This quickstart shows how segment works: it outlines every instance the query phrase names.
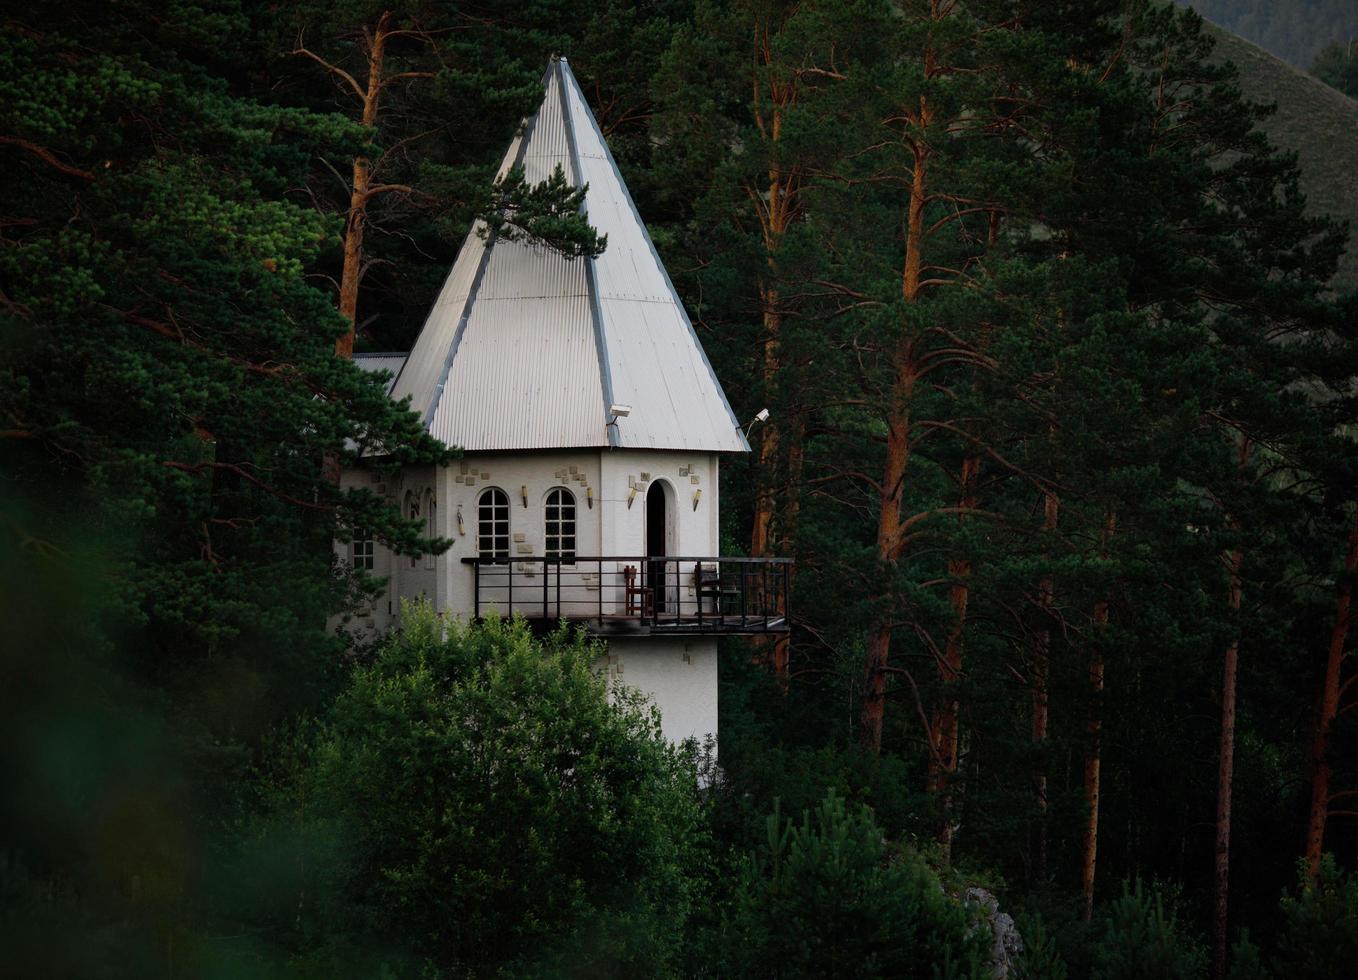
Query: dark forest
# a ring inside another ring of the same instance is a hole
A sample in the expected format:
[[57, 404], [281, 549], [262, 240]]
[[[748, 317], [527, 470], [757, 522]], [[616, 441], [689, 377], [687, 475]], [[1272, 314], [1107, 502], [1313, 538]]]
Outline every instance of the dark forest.
[[[1177, 978], [1340, 978], [1358, 962], [1358, 381], [1358, 275], [1346, 221], [1355, 206], [1353, 47], [1295, 29], [1286, 94], [1269, 105], [1260, 60], [1237, 64], [1197, 12], [1149, 0], [525, 0], [519, 4], [72, 0], [6, 11], [0, 30], [0, 850], [0, 974], [25, 977], [530, 976]], [[360, 528], [402, 557], [447, 549], [379, 493], [340, 485], [335, 470], [377, 449], [401, 466], [457, 462], [352, 354], [409, 350], [474, 220], [586, 261], [609, 246], [577, 212], [581, 188], [494, 169], [541, 96], [544, 65], [566, 55], [739, 420], [770, 412], [721, 472], [721, 554], [795, 557], [786, 638], [720, 641], [720, 747], [668, 744], [643, 699], [599, 682], [597, 642], [564, 628], [542, 637], [515, 620], [449, 624], [414, 606], [390, 638], [360, 644], [332, 624], [381, 586], [335, 556]]]

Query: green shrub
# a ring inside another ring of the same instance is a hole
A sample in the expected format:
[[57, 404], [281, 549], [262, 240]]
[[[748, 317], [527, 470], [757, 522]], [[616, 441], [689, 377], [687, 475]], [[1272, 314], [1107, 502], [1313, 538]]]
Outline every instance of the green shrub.
[[1020, 915], [1016, 923], [1023, 941], [1023, 949], [1017, 958], [1011, 976], [1013, 980], [1067, 980], [1068, 970], [1055, 939], [1048, 931], [1041, 918], [1036, 915]]
[[790, 978], [839, 976], [919, 978], [984, 976], [991, 936], [969, 909], [949, 898], [935, 875], [916, 853], [890, 848], [866, 807], [849, 808], [832, 791], [814, 812], [804, 811], [800, 825], [783, 818], [778, 808], [767, 820], [767, 839], [745, 865], [718, 945], [722, 959], [715, 972], [722, 975]]
[[691, 902], [690, 868], [699, 854], [695, 772], [689, 760], [661, 736], [657, 715], [634, 693], [609, 694], [592, 667], [602, 648], [563, 630], [539, 642], [522, 622], [488, 621], [480, 626], [441, 623], [426, 606], [406, 610], [404, 631], [381, 648], [372, 666], [361, 669], [314, 734], [298, 746], [277, 819], [281, 827], [304, 825], [314, 855], [298, 922], [313, 969], [367, 971], [374, 954], [386, 969], [437, 975], [663, 975], [671, 970]]
[[1231, 949], [1230, 964], [1228, 972], [1228, 980], [1271, 980], [1271, 975], [1264, 963], [1258, 948], [1251, 940], [1246, 929]]
[[1158, 886], [1146, 891], [1138, 880], [1132, 888], [1124, 887], [1121, 897], [1103, 906], [1099, 917], [1103, 930], [1093, 952], [1092, 980], [1197, 980], [1204, 975], [1207, 961], [1206, 951], [1202, 943], [1187, 933], [1179, 921], [1176, 909], [1176, 896]]
[[1300, 882], [1296, 895], [1285, 895], [1281, 903], [1284, 925], [1273, 964], [1275, 975], [1293, 980], [1317, 980], [1352, 975], [1358, 968], [1358, 878], [1348, 874], [1327, 854], [1322, 859], [1317, 880], [1310, 882], [1304, 868], [1300, 872]]

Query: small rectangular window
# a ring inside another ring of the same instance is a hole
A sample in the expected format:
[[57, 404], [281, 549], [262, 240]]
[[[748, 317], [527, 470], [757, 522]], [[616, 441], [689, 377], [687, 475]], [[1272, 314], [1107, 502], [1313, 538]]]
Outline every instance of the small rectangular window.
[[371, 571], [375, 566], [375, 544], [370, 532], [364, 528], [355, 528], [350, 546], [352, 568]]

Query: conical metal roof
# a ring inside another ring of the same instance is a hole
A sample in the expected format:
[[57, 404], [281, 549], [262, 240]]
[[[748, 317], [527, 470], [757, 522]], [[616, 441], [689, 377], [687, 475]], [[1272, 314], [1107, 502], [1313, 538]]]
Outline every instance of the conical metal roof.
[[[608, 238], [605, 253], [594, 259], [567, 259], [546, 247], [494, 238], [478, 225], [468, 236], [393, 389], [393, 398], [410, 397], [432, 434], [444, 442], [470, 450], [572, 448], [596, 446], [738, 452], [749, 448], [566, 59], [554, 59], [546, 73], [544, 102], [506, 153], [499, 174], [521, 165], [529, 182], [546, 180], [559, 164], [572, 185], [588, 185], [583, 208], [591, 224]], [[609, 426], [611, 403], [631, 406], [630, 415]]]

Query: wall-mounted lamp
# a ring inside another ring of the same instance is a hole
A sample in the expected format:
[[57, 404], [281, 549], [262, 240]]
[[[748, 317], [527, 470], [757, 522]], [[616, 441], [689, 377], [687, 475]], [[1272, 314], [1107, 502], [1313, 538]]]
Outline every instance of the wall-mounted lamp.
[[587, 487], [587, 505], [589, 509], [592, 509], [593, 503], [593, 492], [592, 487]]
[[695, 512], [698, 507], [702, 492], [701, 488], [694, 490], [693, 503], [693, 509]]
[[528, 505], [528, 498], [526, 485], [521, 485], [521, 497], [524, 509], [526, 509]]
[[629, 490], [629, 493], [627, 501], [627, 506], [630, 510], [636, 495], [636, 487], [632, 486]]
[[461, 505], [459, 505], [456, 514], [456, 518], [457, 528], [460, 535], [465, 535], [466, 533], [464, 520], [462, 512]]
[[770, 415], [768, 408], [763, 408], [753, 418], [744, 429], [744, 435], [748, 440], [748, 436], [755, 424], [765, 422], [769, 419]]

